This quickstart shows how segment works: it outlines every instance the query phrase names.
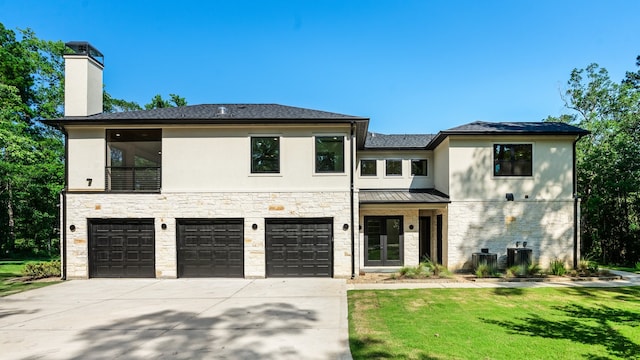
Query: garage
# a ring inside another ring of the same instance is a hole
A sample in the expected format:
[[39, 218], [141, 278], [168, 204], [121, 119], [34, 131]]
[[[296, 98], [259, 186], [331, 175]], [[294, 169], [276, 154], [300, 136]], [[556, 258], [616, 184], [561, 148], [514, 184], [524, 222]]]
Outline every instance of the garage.
[[177, 221], [178, 277], [244, 277], [243, 231], [244, 223], [243, 219], [182, 219]]
[[89, 224], [89, 276], [105, 278], [155, 278], [155, 232], [153, 219], [90, 219]]
[[329, 218], [298, 218], [294, 219], [266, 219], [266, 277], [332, 277], [332, 259], [333, 219]]

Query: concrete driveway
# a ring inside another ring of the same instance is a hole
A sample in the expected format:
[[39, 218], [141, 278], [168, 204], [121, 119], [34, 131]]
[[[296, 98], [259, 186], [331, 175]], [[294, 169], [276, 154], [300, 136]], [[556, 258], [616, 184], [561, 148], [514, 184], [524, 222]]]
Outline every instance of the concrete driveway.
[[346, 287], [345, 279], [186, 279], [168, 280], [146, 279], [96, 279], [71, 281], [6, 297], [0, 298], [0, 357], [4, 359], [283, 359], [349, 359]]

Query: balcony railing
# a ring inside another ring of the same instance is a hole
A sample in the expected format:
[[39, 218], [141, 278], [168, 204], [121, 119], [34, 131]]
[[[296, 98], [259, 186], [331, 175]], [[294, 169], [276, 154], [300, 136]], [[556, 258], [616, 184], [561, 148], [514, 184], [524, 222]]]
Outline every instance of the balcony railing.
[[160, 190], [161, 182], [161, 167], [106, 167], [105, 175], [106, 187], [107, 191], [123, 191], [146, 192], [154, 192]]

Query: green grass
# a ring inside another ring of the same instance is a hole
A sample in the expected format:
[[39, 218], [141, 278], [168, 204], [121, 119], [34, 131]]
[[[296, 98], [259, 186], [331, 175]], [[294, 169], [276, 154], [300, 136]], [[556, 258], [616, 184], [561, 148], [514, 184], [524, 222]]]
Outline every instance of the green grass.
[[609, 269], [614, 270], [624, 271], [627, 272], [640, 274], [640, 269], [633, 267], [615, 266], [613, 265], [607, 265], [602, 267]]
[[4, 261], [0, 261], [0, 297], [9, 295], [32, 289], [39, 288], [57, 283], [57, 281], [49, 282], [19, 281], [15, 279], [23, 276], [23, 271], [24, 267], [27, 263], [38, 262], [37, 260], [15, 260]]
[[440, 289], [352, 291], [348, 292], [350, 346], [354, 359], [593, 359], [640, 359], [640, 287], [602, 288], [580, 288], [568, 287], [527, 289], [509, 288], [487, 289]]

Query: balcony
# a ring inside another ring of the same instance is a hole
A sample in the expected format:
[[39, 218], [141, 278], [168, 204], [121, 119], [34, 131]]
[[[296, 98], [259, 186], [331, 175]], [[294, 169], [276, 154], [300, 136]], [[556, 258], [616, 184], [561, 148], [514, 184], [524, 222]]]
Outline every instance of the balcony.
[[160, 191], [161, 183], [161, 167], [120, 167], [106, 167], [105, 178], [106, 190], [116, 192], [156, 192]]

